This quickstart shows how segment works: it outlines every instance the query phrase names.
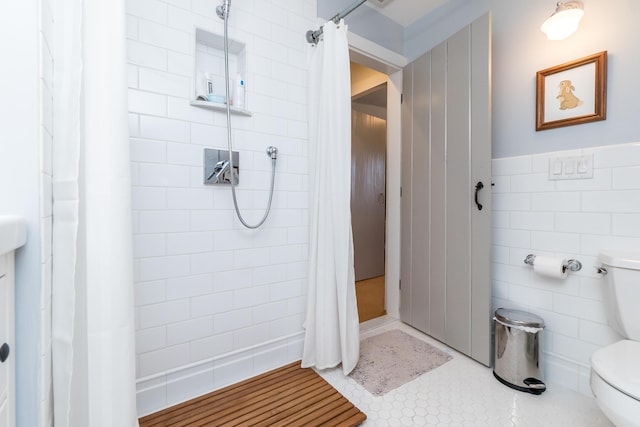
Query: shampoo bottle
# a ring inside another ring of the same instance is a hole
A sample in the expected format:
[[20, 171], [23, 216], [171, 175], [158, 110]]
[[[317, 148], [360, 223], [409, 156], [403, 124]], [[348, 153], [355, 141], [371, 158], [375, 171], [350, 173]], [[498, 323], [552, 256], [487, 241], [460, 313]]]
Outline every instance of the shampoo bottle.
[[243, 79], [239, 73], [236, 80], [236, 85], [234, 99], [234, 106], [239, 109], [245, 109], [245, 83]]
[[211, 74], [210, 73], [206, 73], [207, 95], [207, 100], [210, 102], [214, 102], [214, 96], [213, 79]]

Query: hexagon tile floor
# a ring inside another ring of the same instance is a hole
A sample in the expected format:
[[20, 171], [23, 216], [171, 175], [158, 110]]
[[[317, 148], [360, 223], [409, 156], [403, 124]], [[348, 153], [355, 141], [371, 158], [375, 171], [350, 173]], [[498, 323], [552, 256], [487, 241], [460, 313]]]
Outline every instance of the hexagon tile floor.
[[493, 376], [492, 370], [445, 346], [441, 343], [392, 318], [372, 320], [362, 325], [361, 337], [365, 338], [392, 329], [400, 329], [453, 355], [453, 360], [380, 397], [373, 396], [354, 380], [344, 376], [339, 368], [320, 371], [320, 375], [368, 416], [363, 426], [381, 426], [512, 427], [548, 427], [552, 426], [607, 427], [613, 426], [598, 408], [594, 400], [558, 385], [554, 385], [541, 395], [537, 396], [512, 390], [498, 382]]

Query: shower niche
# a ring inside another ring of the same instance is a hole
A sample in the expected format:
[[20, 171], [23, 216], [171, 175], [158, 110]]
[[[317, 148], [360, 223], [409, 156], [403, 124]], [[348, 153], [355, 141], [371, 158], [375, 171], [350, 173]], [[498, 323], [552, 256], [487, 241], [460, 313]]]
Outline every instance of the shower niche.
[[[226, 111], [224, 42], [224, 37], [196, 27], [194, 78], [194, 82], [190, 105], [218, 111]], [[246, 83], [243, 90], [237, 90], [238, 78], [246, 79], [247, 70], [246, 61], [246, 48], [245, 44], [229, 38], [229, 88], [231, 101], [230, 110], [232, 114], [251, 116], [251, 112], [247, 108], [247, 96]], [[239, 103], [238, 96], [244, 97]]]

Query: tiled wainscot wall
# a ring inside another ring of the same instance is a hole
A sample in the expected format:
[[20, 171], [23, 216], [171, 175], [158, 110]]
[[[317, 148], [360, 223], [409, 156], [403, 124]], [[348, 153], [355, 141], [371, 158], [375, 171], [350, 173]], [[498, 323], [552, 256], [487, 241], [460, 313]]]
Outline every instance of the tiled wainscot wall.
[[[598, 252], [605, 250], [640, 251], [640, 142], [579, 150], [497, 159], [493, 159], [494, 203], [493, 240], [493, 308], [505, 307], [522, 309], [539, 315], [545, 320], [544, 345], [544, 365], [547, 382], [555, 382], [589, 395], [589, 359], [594, 350], [621, 339], [608, 325], [604, 302], [604, 281], [596, 272]], [[530, 266], [523, 263], [529, 253], [579, 259], [583, 266], [581, 271], [569, 274], [566, 280], [545, 278], [535, 274]], [[549, 180], [548, 170], [551, 157], [586, 156], [593, 155], [593, 178], [574, 180]]]

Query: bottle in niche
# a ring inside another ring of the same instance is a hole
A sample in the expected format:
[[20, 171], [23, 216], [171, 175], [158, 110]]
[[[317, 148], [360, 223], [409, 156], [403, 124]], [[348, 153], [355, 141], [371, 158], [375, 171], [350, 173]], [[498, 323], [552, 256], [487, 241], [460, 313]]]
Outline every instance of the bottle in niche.
[[213, 91], [213, 81], [211, 75], [207, 73], [207, 100], [210, 102], [215, 102], [215, 97]]
[[239, 73], [237, 76], [236, 83], [235, 92], [233, 102], [234, 106], [239, 109], [245, 109], [245, 82]]

